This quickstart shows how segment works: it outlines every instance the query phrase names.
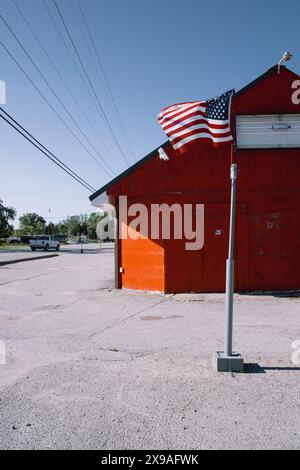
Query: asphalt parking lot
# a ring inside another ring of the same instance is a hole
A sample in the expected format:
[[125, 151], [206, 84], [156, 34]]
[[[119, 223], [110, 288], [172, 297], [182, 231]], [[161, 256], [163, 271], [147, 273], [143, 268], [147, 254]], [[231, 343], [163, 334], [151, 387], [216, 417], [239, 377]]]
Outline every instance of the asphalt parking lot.
[[113, 249], [96, 247], [82, 254], [77, 250], [62, 251], [58, 257], [24, 262], [0, 267], [0, 339], [6, 347], [6, 364], [0, 365], [0, 449], [300, 449], [300, 369], [292, 361], [292, 343], [300, 338], [300, 297], [254, 296], [236, 296], [234, 342], [237, 350], [243, 353], [248, 364], [246, 374], [217, 374], [212, 367], [212, 353], [223, 346], [224, 300], [222, 295], [177, 296], [113, 290]]

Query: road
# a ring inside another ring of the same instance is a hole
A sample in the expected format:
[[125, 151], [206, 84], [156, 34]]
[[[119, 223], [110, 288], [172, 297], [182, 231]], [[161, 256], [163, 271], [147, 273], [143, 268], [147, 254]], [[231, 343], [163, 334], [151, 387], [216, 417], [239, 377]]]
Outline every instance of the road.
[[126, 449], [300, 449], [300, 367], [295, 367], [291, 359], [293, 342], [300, 339], [300, 297], [236, 296], [234, 343], [249, 364], [245, 374], [218, 374], [212, 370], [212, 353], [223, 345], [224, 299], [223, 295], [173, 296], [140, 292], [118, 291], [113, 288], [113, 249], [107, 248], [81, 254], [78, 250], [65, 251], [55, 258], [31, 261], [0, 267], [0, 341], [7, 346], [6, 365], [0, 365], [0, 414], [1, 418], [0, 449]]

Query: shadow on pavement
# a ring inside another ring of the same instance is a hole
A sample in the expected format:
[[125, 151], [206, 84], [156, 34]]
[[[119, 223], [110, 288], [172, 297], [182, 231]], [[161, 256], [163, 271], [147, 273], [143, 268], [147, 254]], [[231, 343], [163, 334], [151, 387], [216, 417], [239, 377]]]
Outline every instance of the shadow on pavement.
[[244, 364], [244, 372], [247, 374], [264, 374], [268, 371], [295, 371], [300, 372], [300, 367], [291, 367], [293, 366], [285, 367], [265, 367], [258, 365], [260, 364], [252, 363], [247, 363], [249, 364]]
[[114, 248], [103, 248], [93, 249], [83, 248], [81, 253], [81, 248], [79, 247], [80, 248], [64, 249], [60, 249], [60, 252], [66, 254], [93, 254], [110, 253], [114, 253]]
[[242, 296], [244, 295], [247, 296], [271, 296], [277, 298], [300, 298], [300, 290], [296, 290], [294, 291], [270, 291], [266, 291], [242, 292], [238, 294]]
[[263, 368], [258, 364], [254, 363], [244, 364], [244, 372], [247, 374], [264, 374], [266, 373], [264, 368]]
[[264, 367], [264, 370], [267, 371], [296, 371], [300, 372], [300, 367], [296, 367], [297, 366], [293, 367]]

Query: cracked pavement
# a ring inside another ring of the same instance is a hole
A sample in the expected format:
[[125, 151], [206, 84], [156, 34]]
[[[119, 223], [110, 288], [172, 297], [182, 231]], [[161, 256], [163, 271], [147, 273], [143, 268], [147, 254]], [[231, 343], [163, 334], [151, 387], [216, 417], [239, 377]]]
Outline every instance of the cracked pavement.
[[244, 355], [248, 373], [237, 375], [214, 373], [212, 366], [212, 352], [223, 347], [224, 295], [166, 296], [156, 293], [117, 291], [113, 288], [113, 251], [110, 247], [81, 254], [75, 250], [62, 252], [58, 258], [38, 260], [0, 267], [0, 340], [5, 342], [7, 350], [6, 365], [0, 365], [0, 449], [7, 449], [300, 449], [300, 364], [297, 368], [291, 361], [293, 341], [300, 339], [300, 297], [236, 296], [234, 342], [236, 349]]

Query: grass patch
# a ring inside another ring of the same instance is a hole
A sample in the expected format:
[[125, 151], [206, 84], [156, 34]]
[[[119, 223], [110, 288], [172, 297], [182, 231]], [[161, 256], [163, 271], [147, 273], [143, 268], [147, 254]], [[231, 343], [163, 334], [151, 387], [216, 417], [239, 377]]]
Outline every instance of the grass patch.
[[6, 250], [10, 249], [13, 250], [20, 249], [20, 250], [25, 248], [29, 248], [29, 246], [28, 244], [16, 243], [18, 244], [8, 243], [2, 243], [4, 244], [0, 244], [0, 250], [4, 249]]

